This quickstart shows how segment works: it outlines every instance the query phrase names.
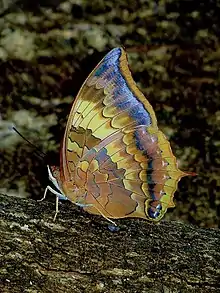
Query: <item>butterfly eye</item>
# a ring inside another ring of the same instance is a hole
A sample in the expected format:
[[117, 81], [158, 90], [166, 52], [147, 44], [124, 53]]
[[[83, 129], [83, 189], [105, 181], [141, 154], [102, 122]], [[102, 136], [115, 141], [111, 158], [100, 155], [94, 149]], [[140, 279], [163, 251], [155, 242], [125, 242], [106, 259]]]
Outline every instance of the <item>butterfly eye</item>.
[[53, 166], [52, 168], [51, 166], [51, 170], [54, 177], [58, 177], [59, 175], [59, 168], [58, 168], [55, 166]]
[[57, 177], [58, 173], [59, 172], [55, 169], [54, 168], [53, 173], [54, 177]]
[[158, 202], [160, 201], [150, 201], [149, 203], [149, 207], [147, 212], [149, 217], [153, 219], [157, 219], [160, 215], [161, 209], [162, 211], [162, 205]]

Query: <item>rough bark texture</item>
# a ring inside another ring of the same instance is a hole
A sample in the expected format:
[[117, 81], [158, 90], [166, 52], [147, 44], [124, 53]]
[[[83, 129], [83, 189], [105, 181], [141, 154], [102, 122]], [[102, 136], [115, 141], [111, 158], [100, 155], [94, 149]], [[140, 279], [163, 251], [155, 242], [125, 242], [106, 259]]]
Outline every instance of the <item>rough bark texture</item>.
[[220, 231], [213, 229], [203, 229], [177, 222], [162, 222], [158, 225], [151, 224], [140, 220], [124, 220], [118, 221], [121, 228], [119, 232], [113, 233], [108, 230], [105, 220], [98, 216], [94, 217], [81, 211], [69, 202], [62, 203], [57, 221], [53, 223], [54, 204], [46, 201], [39, 203], [33, 200], [19, 199], [2, 195], [0, 199], [1, 205], [0, 237], [1, 243], [0, 291], [5, 293], [24, 292], [156, 292], [220, 292]]

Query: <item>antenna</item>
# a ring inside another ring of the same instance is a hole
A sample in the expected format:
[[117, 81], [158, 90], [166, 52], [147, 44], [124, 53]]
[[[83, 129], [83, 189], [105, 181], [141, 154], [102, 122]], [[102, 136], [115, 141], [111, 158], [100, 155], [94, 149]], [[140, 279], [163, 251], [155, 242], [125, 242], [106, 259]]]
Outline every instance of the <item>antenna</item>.
[[47, 155], [43, 152], [36, 146], [27, 139], [13, 126], [12, 129], [22, 138], [35, 149], [36, 154], [39, 155], [43, 160], [46, 156]]

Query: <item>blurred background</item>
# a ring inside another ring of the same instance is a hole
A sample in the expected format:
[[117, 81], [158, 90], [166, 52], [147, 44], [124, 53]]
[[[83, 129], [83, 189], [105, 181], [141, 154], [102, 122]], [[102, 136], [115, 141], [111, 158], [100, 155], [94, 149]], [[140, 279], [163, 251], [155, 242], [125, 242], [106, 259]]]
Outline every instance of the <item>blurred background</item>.
[[[218, 227], [220, 223], [220, 41], [220, 1], [177, 1], [173, 0], [165, 1], [130, 0], [100, 1], [77, 0], [61, 1], [57, 0], [37, 1], [26, 1], [0, 0], [0, 99], [1, 103], [0, 118], [0, 192], [8, 196], [41, 198], [48, 183], [46, 163], [59, 164], [59, 149], [71, 105], [82, 83], [93, 68], [109, 50], [117, 46], [124, 46], [128, 54], [130, 68], [135, 80], [155, 110], [160, 128], [170, 139], [173, 151], [178, 160], [179, 167], [183, 170], [196, 172], [199, 176], [183, 178], [175, 195], [176, 208], [169, 211], [164, 219], [181, 221], [203, 227]], [[45, 159], [40, 158], [31, 146], [9, 128], [13, 125], [31, 142], [48, 155]], [[55, 200], [52, 194], [48, 200]]]

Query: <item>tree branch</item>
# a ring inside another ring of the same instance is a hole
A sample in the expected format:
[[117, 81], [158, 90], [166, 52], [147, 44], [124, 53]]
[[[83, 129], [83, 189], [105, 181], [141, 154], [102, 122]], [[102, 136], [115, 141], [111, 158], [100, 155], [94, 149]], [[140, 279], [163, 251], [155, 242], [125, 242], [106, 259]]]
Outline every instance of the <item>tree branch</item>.
[[52, 220], [54, 215], [54, 202], [39, 202], [0, 195], [1, 255], [1, 266], [0, 273], [2, 281], [0, 287], [0, 292], [121, 292], [203, 292], [219, 292], [220, 268], [220, 231], [213, 229], [203, 229], [177, 222], [169, 222], [163, 221], [158, 225], [150, 224], [143, 220], [127, 219], [118, 221], [121, 228], [119, 232], [113, 233], [108, 230], [106, 222], [103, 218], [85, 213], [69, 202], [60, 203], [60, 212], [55, 224]]

